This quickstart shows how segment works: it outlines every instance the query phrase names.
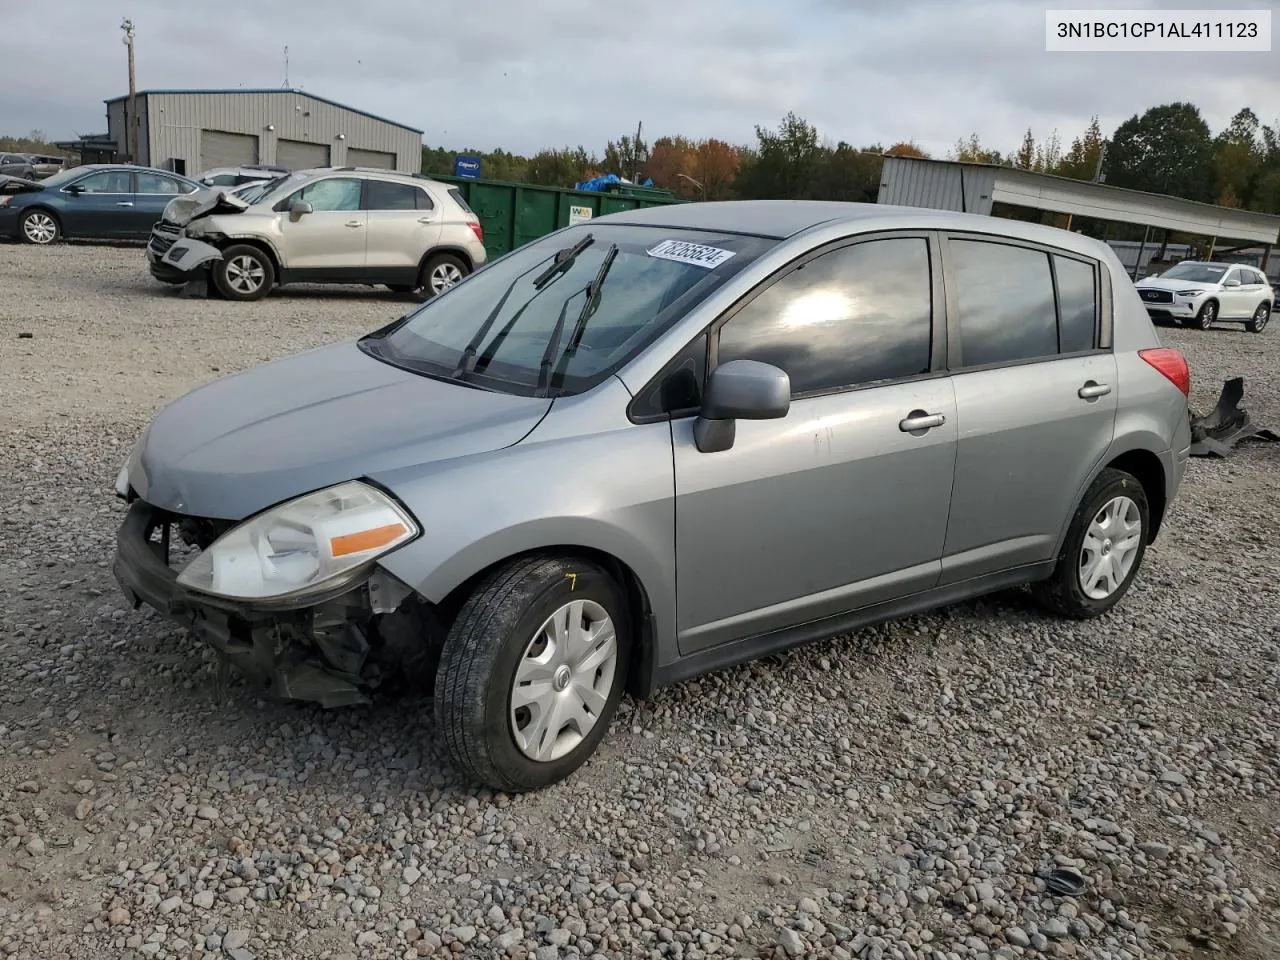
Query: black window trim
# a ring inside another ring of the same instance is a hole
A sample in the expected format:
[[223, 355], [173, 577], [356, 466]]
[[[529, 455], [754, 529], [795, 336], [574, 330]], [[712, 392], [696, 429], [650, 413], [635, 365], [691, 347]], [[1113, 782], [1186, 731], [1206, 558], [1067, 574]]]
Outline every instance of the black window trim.
[[[948, 374], [970, 373], [1109, 354], [1113, 352], [1110, 273], [1098, 259], [1049, 244], [969, 230], [942, 230], [939, 237], [945, 290], [946, 320], [949, 348], [947, 358]], [[1055, 305], [1055, 322], [1059, 352], [1051, 355], [967, 366], [962, 362], [956, 277], [954, 259], [950, 244], [951, 239], [1005, 245], [1045, 254], [1048, 260]], [[1061, 311], [1056, 268], [1054, 256], [1074, 260], [1090, 267], [1094, 271], [1096, 295], [1095, 306], [1095, 348], [1067, 353], [1061, 352]]]
[[773, 285], [819, 257], [863, 243], [891, 239], [924, 239], [927, 244], [930, 271], [931, 325], [930, 370], [908, 377], [886, 379], [813, 391], [793, 392], [792, 402], [907, 383], [937, 379], [949, 375], [946, 367], [949, 331], [945, 320], [946, 316], [940, 250], [940, 231], [928, 229], [890, 229], [845, 236], [809, 249], [797, 255], [750, 289], [693, 335], [673, 353], [670, 361], [635, 394], [627, 409], [627, 417], [636, 425], [698, 416], [700, 408], [691, 408], [656, 414], [639, 414], [636, 409], [652, 391], [661, 391], [663, 381], [672, 373], [672, 367], [698, 338], [707, 336], [707, 348], [703, 386], [717, 365], [719, 330]]

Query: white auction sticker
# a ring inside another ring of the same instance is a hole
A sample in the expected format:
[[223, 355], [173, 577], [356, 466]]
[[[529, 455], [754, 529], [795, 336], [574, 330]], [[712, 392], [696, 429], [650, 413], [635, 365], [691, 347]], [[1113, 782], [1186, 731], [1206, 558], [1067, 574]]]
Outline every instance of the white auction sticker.
[[702, 267], [708, 269], [714, 269], [735, 255], [734, 251], [679, 240], [666, 240], [646, 252], [651, 256]]

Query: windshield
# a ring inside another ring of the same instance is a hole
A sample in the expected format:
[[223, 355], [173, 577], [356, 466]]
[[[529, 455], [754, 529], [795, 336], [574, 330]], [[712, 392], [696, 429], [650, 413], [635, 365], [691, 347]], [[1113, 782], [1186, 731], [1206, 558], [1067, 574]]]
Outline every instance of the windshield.
[[261, 184], [260, 191], [255, 191], [250, 195], [240, 195], [251, 203], [256, 204], [264, 201], [269, 197], [283, 189], [292, 187], [298, 182], [307, 179], [312, 175], [306, 171], [287, 174], [282, 174]]
[[259, 182], [246, 183], [228, 192], [249, 203], [253, 204], [264, 198], [273, 187], [274, 181]]
[[1221, 281], [1229, 267], [1225, 265], [1207, 264], [1180, 264], [1161, 274], [1161, 279], [1206, 283], [1217, 283]]
[[[590, 388], [618, 370], [672, 323], [777, 242], [770, 239], [693, 230], [586, 223], [549, 235], [492, 263], [387, 329], [362, 340], [362, 347], [377, 357], [426, 375], [457, 379], [503, 392], [532, 395], [546, 389], [550, 395], [574, 394]], [[557, 252], [581, 249], [553, 272]], [[589, 299], [587, 290], [598, 282], [600, 288]]]
[[76, 167], [74, 168], [66, 168], [42, 180], [41, 184], [47, 186], [57, 186], [66, 182], [76, 176], [82, 175], [91, 171], [83, 167]]

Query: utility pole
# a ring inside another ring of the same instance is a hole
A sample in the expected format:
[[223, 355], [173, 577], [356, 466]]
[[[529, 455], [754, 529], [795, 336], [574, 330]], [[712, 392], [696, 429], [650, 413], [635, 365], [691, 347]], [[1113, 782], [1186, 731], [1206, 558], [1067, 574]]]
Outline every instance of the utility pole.
[[1092, 182], [1099, 183], [1106, 181], [1103, 171], [1109, 144], [1109, 141], [1103, 140], [1100, 146], [1099, 154], [1097, 163]]
[[125, 18], [120, 26], [124, 34], [123, 41], [128, 49], [128, 65], [129, 85], [127, 131], [127, 147], [131, 163], [138, 163], [138, 133], [139, 123], [136, 110], [136, 78], [135, 74], [134, 25], [131, 19]]
[[633, 146], [633, 157], [632, 182], [638, 184], [638, 174], [640, 159], [640, 141], [642, 129], [642, 120], [638, 124], [636, 136]]

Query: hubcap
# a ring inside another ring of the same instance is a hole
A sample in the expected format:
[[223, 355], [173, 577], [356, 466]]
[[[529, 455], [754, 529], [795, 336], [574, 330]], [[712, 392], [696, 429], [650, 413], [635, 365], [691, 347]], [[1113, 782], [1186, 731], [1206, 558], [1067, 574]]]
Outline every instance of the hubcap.
[[1131, 572], [1142, 540], [1142, 520], [1137, 504], [1130, 497], [1120, 496], [1107, 502], [1095, 516], [1086, 532], [1079, 559], [1079, 580], [1082, 589], [1090, 599], [1103, 600], [1115, 593]]
[[1255, 314], [1254, 320], [1256, 328], [1260, 329], [1267, 324], [1269, 317], [1270, 309], [1265, 305], [1260, 305]]
[[34, 213], [26, 218], [24, 222], [24, 232], [28, 239], [37, 244], [46, 244], [52, 242], [56, 235], [56, 225], [49, 215], [42, 213]]
[[436, 266], [431, 272], [429, 280], [432, 291], [438, 293], [453, 286], [463, 278], [462, 271], [453, 263], [444, 263]]
[[231, 287], [239, 292], [247, 294], [256, 292], [262, 285], [265, 279], [265, 270], [255, 258], [245, 255], [234, 257], [226, 266], [226, 275], [228, 283]]
[[589, 734], [604, 714], [617, 666], [617, 639], [614, 624], [604, 608], [592, 600], [575, 600], [561, 606], [541, 626], [526, 646], [517, 666], [510, 696], [510, 721], [516, 745], [525, 756], [540, 762], [554, 761], [574, 750]]
[[1212, 303], [1207, 303], [1203, 309], [1202, 318], [1202, 325], [1206, 327], [1212, 323], [1216, 317], [1216, 305]]

